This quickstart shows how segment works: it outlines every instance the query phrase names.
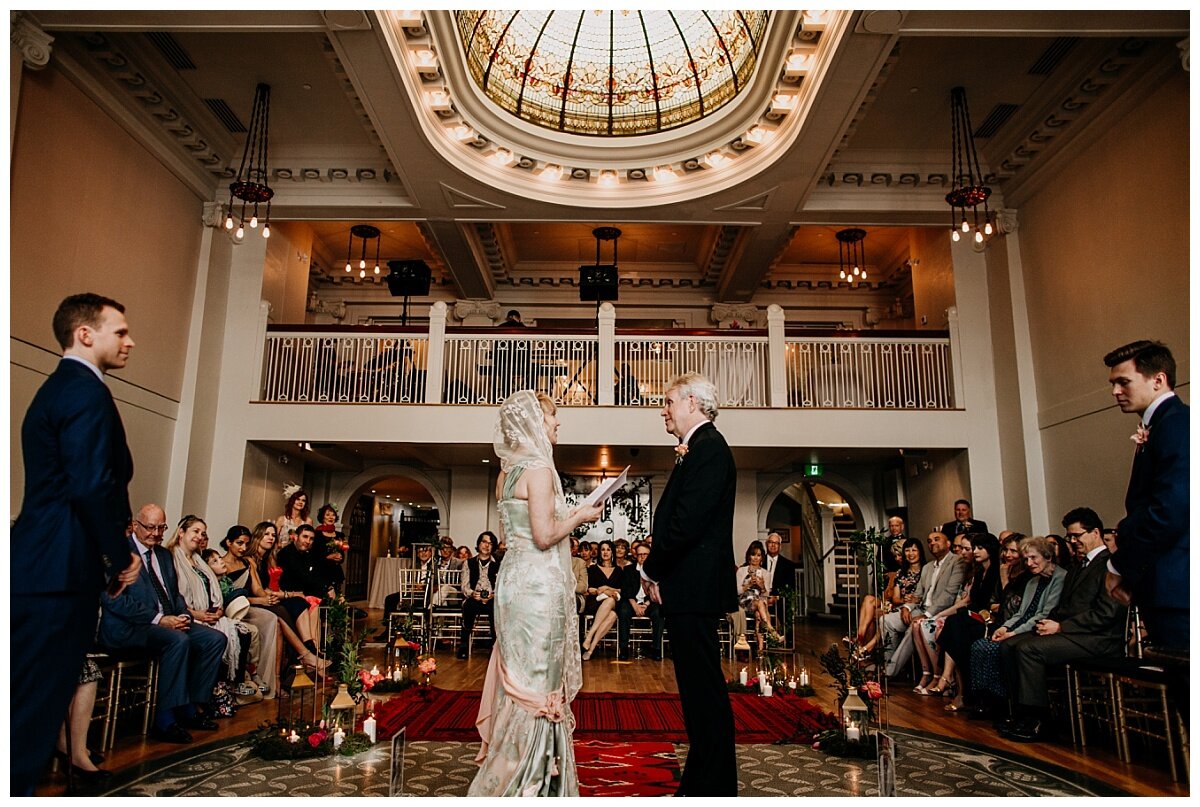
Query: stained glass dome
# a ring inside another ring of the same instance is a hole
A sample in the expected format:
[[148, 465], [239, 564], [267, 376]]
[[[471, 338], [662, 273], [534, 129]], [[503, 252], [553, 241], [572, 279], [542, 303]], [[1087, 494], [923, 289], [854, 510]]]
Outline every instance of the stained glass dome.
[[713, 114], [746, 87], [752, 77], [769, 18], [767, 11], [457, 11], [455, 17], [471, 76], [488, 98], [510, 113], [533, 124], [558, 131], [584, 135], [619, 136], [647, 134], [676, 128]]

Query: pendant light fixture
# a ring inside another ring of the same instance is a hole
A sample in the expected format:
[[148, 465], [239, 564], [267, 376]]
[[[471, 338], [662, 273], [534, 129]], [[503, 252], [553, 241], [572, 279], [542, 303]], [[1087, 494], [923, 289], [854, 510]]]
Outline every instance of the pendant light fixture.
[[858, 228], [848, 228], [835, 233], [839, 249], [839, 278], [850, 283], [867, 279], [867, 275], [863, 242], [867, 234], [865, 230]]
[[[250, 125], [240, 166], [234, 182], [229, 185], [230, 196], [225, 229], [234, 230], [234, 199], [240, 200], [236, 238], [244, 237], [246, 224], [253, 230], [259, 226], [259, 205], [265, 205], [262, 233], [263, 238], [270, 238], [270, 202], [275, 192], [268, 185], [268, 147], [270, 88], [268, 84], [261, 83], [256, 86]], [[250, 218], [245, 217], [250, 206]]]
[[373, 273], [378, 276], [381, 270], [379, 261], [381, 238], [381, 231], [372, 225], [360, 224], [351, 227], [345, 269], [347, 273], [352, 272], [354, 259], [354, 242], [355, 238], [361, 239], [361, 251], [357, 263], [360, 278], [365, 278], [367, 273], [367, 241], [375, 239], [375, 253]]
[[[971, 232], [973, 222], [975, 243], [981, 243], [994, 232], [992, 216], [988, 209], [988, 201], [992, 190], [983, 184], [984, 178], [976, 150], [965, 90], [962, 86], [951, 89], [952, 131], [952, 165], [951, 174], [952, 190], [944, 196], [952, 211], [951, 239], [956, 242]], [[982, 206], [982, 224], [980, 218], [980, 206]]]

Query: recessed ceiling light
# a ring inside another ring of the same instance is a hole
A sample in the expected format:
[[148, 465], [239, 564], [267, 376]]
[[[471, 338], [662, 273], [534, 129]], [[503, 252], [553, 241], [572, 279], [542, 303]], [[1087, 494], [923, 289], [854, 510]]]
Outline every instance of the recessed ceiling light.
[[482, 459], [482, 463], [486, 463], [485, 464], [490, 462], [490, 460], [485, 458], [486, 459]]
[[373, 489], [371, 491], [372, 494], [376, 493], [376, 491], [377, 490]]

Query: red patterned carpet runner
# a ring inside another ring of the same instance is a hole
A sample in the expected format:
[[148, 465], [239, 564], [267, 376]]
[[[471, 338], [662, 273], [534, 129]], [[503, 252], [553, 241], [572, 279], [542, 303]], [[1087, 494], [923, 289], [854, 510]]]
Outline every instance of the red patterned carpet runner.
[[[575, 739], [631, 743], [639, 742], [684, 743], [687, 739], [678, 696], [674, 694], [610, 693], [580, 693], [571, 705], [576, 719]], [[414, 687], [380, 704], [376, 710], [379, 737], [386, 738], [407, 724], [407, 739], [468, 742], [479, 741], [475, 726], [481, 695], [480, 691], [456, 691], [427, 687]], [[752, 694], [731, 693], [737, 743], [762, 744], [790, 738], [798, 742], [811, 741], [812, 735], [833, 725], [833, 718], [804, 699], [789, 695], [765, 699]]]
[[678, 786], [680, 770], [673, 744], [666, 742], [644, 742], [612, 743], [575, 739], [574, 746], [580, 793], [584, 797], [600, 796], [621, 797], [629, 796], [652, 797], [673, 795]]

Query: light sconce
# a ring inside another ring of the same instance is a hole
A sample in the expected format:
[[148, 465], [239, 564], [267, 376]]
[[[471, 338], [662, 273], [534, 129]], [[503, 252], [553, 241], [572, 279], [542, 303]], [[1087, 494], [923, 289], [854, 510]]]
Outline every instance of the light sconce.
[[373, 274], [380, 275], [380, 269], [379, 261], [381, 238], [381, 231], [372, 225], [360, 224], [351, 226], [345, 270], [348, 274], [352, 271], [353, 249], [354, 240], [356, 237], [362, 240], [362, 245], [358, 265], [360, 278], [365, 278], [367, 264], [366, 257], [368, 240], [375, 239], [376, 245], [374, 267]]
[[598, 184], [603, 187], [615, 187], [618, 183], [618, 177], [616, 171], [610, 170], [601, 170], [598, 180]]
[[426, 49], [421, 49], [416, 52], [415, 57], [415, 65], [417, 73], [425, 80], [432, 80], [437, 78], [440, 74], [440, 69], [437, 58], [433, 51]]
[[427, 103], [431, 110], [440, 115], [446, 116], [452, 114], [452, 105], [449, 93], [444, 90], [435, 90], [427, 93]]
[[770, 119], [776, 120], [781, 118], [792, 112], [795, 107], [796, 101], [796, 96], [791, 93], [776, 93], [772, 98], [771, 102], [766, 115]]
[[811, 68], [812, 60], [812, 54], [801, 52], [792, 52], [786, 59], [783, 73], [784, 81], [795, 82], [807, 75]]
[[548, 164], [536, 175], [541, 179], [550, 182], [560, 180], [564, 174], [564, 170], [561, 165], [552, 164]]
[[657, 166], [652, 169], [652, 176], [654, 181], [667, 183], [676, 181], [679, 177], [674, 170], [669, 166]]

